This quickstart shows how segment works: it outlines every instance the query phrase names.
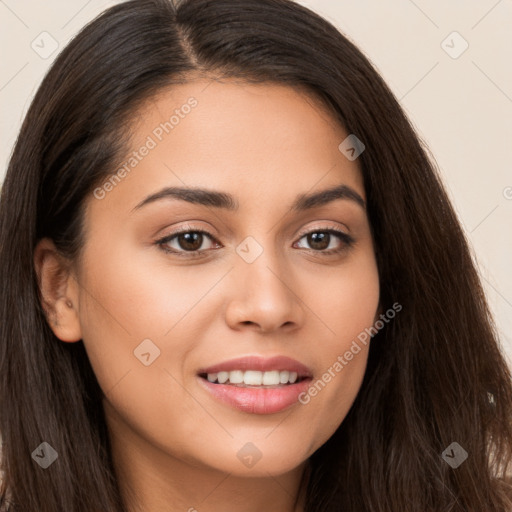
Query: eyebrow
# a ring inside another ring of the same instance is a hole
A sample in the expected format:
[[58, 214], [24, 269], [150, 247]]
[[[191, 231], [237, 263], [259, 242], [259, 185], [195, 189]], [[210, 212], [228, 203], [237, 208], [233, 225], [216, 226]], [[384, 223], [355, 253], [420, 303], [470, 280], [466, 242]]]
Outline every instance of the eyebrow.
[[[235, 212], [239, 210], [239, 202], [230, 194], [223, 192], [209, 189], [182, 187], [165, 187], [159, 191], [148, 196], [133, 208], [132, 212], [139, 209], [148, 204], [165, 199], [176, 199], [199, 205], [203, 205], [209, 207], [219, 208]], [[311, 209], [325, 205], [333, 201], [342, 199], [354, 202], [366, 211], [366, 203], [359, 193], [352, 188], [346, 185], [339, 185], [334, 187], [320, 191], [307, 194], [299, 194], [295, 200], [291, 207], [292, 211], [299, 212]]]

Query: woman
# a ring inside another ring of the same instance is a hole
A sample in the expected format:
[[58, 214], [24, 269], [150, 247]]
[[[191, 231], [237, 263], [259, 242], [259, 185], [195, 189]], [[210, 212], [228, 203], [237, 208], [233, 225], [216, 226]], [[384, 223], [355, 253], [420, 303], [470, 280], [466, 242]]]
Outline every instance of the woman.
[[286, 0], [185, 0], [179, 3], [144, 0], [116, 5], [83, 29], [58, 57], [37, 93], [24, 122], [3, 186], [0, 208], [0, 265], [3, 286], [0, 319], [0, 431], [3, 437], [1, 502], [6, 511], [256, 511], [511, 511], [509, 475], [512, 443], [512, 383], [468, 245], [433, 165], [393, 95], [361, 52], [330, 24], [307, 9]]

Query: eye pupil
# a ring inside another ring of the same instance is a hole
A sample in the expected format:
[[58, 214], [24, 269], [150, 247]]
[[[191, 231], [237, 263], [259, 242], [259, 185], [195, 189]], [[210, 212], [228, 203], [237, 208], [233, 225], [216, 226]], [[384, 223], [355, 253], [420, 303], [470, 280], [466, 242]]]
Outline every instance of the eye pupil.
[[[182, 249], [193, 251], [199, 250], [202, 244], [202, 237], [203, 237], [202, 233], [194, 232], [188, 232], [179, 235], [178, 240], [179, 244]], [[197, 245], [197, 240], [199, 242]]]
[[322, 232], [316, 232], [308, 234], [308, 242], [312, 248], [320, 250], [325, 249], [329, 246], [329, 240], [330, 234]]

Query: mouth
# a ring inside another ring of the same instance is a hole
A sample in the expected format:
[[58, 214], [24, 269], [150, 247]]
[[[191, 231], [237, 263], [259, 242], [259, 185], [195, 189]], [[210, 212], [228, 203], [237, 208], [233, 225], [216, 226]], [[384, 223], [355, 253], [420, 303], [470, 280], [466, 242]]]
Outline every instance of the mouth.
[[309, 377], [299, 375], [298, 372], [285, 370], [275, 370], [262, 372], [257, 370], [235, 370], [231, 371], [222, 371], [214, 373], [200, 373], [199, 376], [213, 384], [220, 384], [238, 387], [259, 388], [277, 388], [301, 382]]
[[278, 356], [270, 358], [264, 358], [257, 356], [249, 356], [221, 363], [199, 370], [197, 375], [203, 388], [217, 401], [241, 411], [256, 414], [271, 414], [279, 412], [299, 403], [299, 397], [309, 386], [312, 379], [312, 372], [308, 367], [297, 361], [284, 356]]

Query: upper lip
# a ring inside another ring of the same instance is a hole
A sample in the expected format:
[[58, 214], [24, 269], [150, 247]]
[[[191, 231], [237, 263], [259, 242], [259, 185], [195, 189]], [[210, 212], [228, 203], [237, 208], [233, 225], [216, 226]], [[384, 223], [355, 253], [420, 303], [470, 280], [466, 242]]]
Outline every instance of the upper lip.
[[261, 371], [284, 370], [296, 372], [299, 377], [311, 377], [313, 372], [305, 365], [289, 357], [280, 355], [272, 357], [250, 356], [241, 357], [229, 360], [207, 367], [199, 369], [198, 374], [217, 373], [223, 371], [228, 372], [238, 370], [246, 371], [251, 370]]

